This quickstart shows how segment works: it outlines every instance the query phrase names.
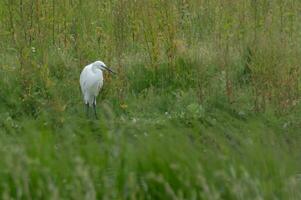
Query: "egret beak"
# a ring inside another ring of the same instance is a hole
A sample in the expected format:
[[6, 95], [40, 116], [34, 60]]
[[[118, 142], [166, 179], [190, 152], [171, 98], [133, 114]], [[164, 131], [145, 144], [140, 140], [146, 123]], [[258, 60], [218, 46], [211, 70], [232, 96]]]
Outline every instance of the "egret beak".
[[105, 66], [103, 66], [106, 70], [113, 74], [115, 74], [117, 73], [113, 71], [109, 68]]

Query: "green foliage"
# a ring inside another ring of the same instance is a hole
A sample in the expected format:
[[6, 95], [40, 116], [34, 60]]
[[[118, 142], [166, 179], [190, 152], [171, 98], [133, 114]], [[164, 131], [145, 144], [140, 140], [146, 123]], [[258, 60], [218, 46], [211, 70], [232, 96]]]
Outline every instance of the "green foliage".
[[[219, 1], [195, 0], [160, 1], [156, 0], [88, 0], [53, 0], [49, 1], [33, 0], [2, 0], [0, 5], [0, 193], [2, 199], [301, 199], [300, 186], [300, 126], [301, 109], [300, 100], [300, 28], [299, 1], [291, 0], [268, 1], [248, 0]], [[79, 74], [85, 64], [101, 59], [119, 73], [115, 76], [105, 75], [105, 83], [98, 100], [99, 121], [86, 118], [79, 88]]]

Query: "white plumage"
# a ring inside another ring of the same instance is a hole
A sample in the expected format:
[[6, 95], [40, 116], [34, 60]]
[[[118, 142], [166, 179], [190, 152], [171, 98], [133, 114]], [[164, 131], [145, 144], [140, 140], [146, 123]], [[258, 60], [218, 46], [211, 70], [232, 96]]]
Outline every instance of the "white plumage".
[[87, 108], [87, 115], [89, 112], [89, 107], [93, 106], [95, 115], [96, 119], [97, 118], [95, 105], [96, 107], [96, 98], [98, 95], [103, 85], [103, 71], [101, 70], [107, 70], [112, 73], [115, 73], [107, 67], [106, 66], [102, 61], [96, 61], [86, 66], [85, 66], [80, 75], [80, 85], [83, 96], [84, 102]]

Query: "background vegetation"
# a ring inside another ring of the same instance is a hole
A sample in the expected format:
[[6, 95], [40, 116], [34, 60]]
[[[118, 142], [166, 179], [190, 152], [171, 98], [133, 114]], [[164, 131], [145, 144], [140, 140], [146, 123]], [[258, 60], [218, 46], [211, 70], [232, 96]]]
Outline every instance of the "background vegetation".
[[[301, 2], [297, 0], [141, 0], [1, 0], [0, 5], [0, 101], [0, 194], [2, 199], [301, 199], [301, 146], [300, 66], [301, 40], [300, 14]], [[99, 120], [90, 120], [85, 117], [79, 86], [79, 74], [84, 65], [100, 59], [119, 72], [113, 77], [106, 75], [104, 88], [98, 100], [98, 111], [101, 116]]]

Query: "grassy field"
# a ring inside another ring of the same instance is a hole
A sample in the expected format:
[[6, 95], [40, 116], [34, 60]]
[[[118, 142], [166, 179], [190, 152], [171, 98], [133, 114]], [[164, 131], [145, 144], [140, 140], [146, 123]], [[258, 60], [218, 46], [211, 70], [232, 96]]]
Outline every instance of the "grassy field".
[[[0, 199], [7, 199], [202, 199], [206, 200], [215, 199], [301, 199], [301, 87], [301, 40], [300, 13], [301, 3], [297, 0], [229, 0], [225, 1], [213, 0], [88, 0], [1, 0], [0, 6]], [[86, 118], [79, 86], [79, 75], [82, 67], [96, 60], [102, 60], [119, 74], [112, 76], [106, 73], [104, 87], [98, 99], [99, 120]]]

